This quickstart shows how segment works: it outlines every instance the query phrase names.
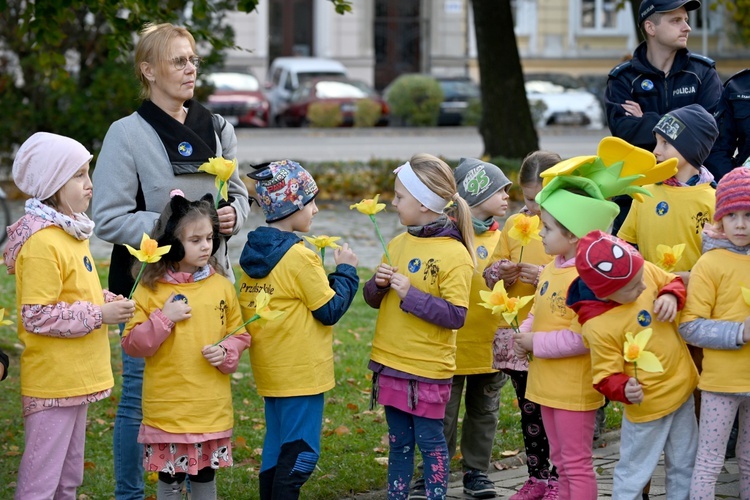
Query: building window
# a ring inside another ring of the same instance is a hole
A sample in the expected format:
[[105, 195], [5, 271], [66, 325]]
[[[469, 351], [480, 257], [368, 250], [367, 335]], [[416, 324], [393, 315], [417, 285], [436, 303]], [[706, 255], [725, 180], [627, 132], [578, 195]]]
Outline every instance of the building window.
[[603, 30], [616, 28], [617, 22], [617, 0], [582, 0], [581, 5], [581, 27], [585, 29]]
[[633, 22], [630, 7], [630, 2], [625, 2], [621, 8], [617, 7], [622, 3], [621, 0], [573, 0], [570, 5], [571, 9], [570, 14], [578, 17], [577, 28], [578, 33], [590, 35], [614, 35], [625, 35], [633, 31]]
[[511, 6], [514, 23], [514, 30], [517, 35], [528, 35], [532, 33], [534, 27], [536, 15], [536, 4], [537, 0], [511, 0]]

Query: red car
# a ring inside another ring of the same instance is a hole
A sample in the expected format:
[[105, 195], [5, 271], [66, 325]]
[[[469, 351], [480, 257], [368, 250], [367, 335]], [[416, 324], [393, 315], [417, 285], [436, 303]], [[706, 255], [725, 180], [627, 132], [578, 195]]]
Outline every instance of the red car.
[[279, 115], [279, 123], [283, 126], [299, 127], [309, 125], [309, 120], [307, 116], [309, 107], [312, 103], [321, 102], [336, 103], [340, 106], [342, 121], [341, 126], [353, 126], [354, 118], [358, 100], [369, 99], [380, 105], [381, 114], [376, 126], [384, 126], [388, 124], [388, 106], [376, 91], [363, 82], [344, 78], [318, 78], [306, 81], [293, 93], [288, 104]]
[[215, 89], [208, 99], [207, 106], [212, 112], [222, 115], [228, 122], [235, 126], [256, 127], [267, 127], [269, 122], [269, 104], [262, 91], [260, 84], [254, 75], [248, 73], [230, 72], [219, 72], [207, 75], [206, 79]]

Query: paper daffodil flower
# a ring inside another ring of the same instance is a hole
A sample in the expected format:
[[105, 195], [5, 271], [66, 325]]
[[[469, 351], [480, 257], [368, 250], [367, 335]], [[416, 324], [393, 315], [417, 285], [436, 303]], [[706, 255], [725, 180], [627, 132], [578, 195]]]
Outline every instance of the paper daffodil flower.
[[742, 296], [746, 305], [750, 306], [750, 291], [747, 287], [741, 286], [741, 290]]
[[342, 238], [338, 237], [333, 237], [325, 235], [317, 236], [314, 235], [311, 237], [304, 236], [304, 239], [309, 243], [318, 248], [321, 254], [321, 258], [323, 265], [325, 258], [325, 248], [329, 247], [335, 249], [340, 248], [340, 245], [334, 243]]
[[137, 258], [140, 262], [147, 263], [153, 263], [159, 261], [163, 255], [169, 252], [171, 248], [171, 245], [167, 245], [159, 248], [157, 241], [151, 238], [145, 233], [144, 233], [141, 241], [139, 251], [126, 244], [125, 245], [130, 254]]
[[624, 358], [626, 362], [633, 362], [635, 369], [635, 375], [636, 381], [638, 367], [645, 371], [655, 373], [664, 372], [663, 367], [654, 353], [645, 350], [652, 333], [652, 329], [648, 328], [640, 332], [634, 336], [631, 332], [626, 332], [626, 340], [623, 348]]
[[520, 215], [515, 218], [513, 226], [508, 232], [508, 236], [520, 242], [524, 246], [528, 244], [532, 239], [541, 240], [540, 231], [540, 218], [536, 215], [532, 216]]
[[263, 325], [268, 322], [280, 318], [286, 313], [282, 311], [273, 311], [270, 307], [271, 296], [262, 289], [255, 298], [255, 314], [241, 325], [220, 340], [213, 344], [215, 346], [242, 330], [249, 324], [258, 320], [262, 326]]
[[170, 251], [172, 245], [166, 245], [160, 248], [157, 241], [151, 238], [144, 232], [141, 242], [139, 250], [137, 250], [126, 244], [125, 246], [131, 255], [137, 258], [142, 264], [128, 298], [130, 300], [140, 280], [144, 270], [147, 264], [159, 261], [161, 257]]
[[14, 323], [10, 320], [6, 319], [4, 319], [5, 312], [5, 308], [0, 308], [0, 326], [4, 326], [11, 325]]
[[376, 219], [374, 215], [386, 208], [385, 203], [378, 203], [379, 195], [378, 193], [373, 199], [364, 199], [358, 203], [350, 205], [350, 209], [356, 209], [360, 212], [369, 216], [373, 223], [382, 246], [388, 263], [391, 264], [390, 256], [387, 247], [383, 238]]
[[683, 242], [672, 247], [666, 245], [660, 244], [656, 247], [658, 258], [657, 262], [655, 264], [666, 272], [671, 272], [675, 269], [676, 265], [680, 260], [683, 254], [686, 245]]
[[364, 214], [372, 216], [385, 209], [386, 205], [385, 203], [378, 203], [379, 195], [378, 193], [373, 199], [364, 199], [360, 202], [355, 204], [350, 205], [350, 209], [356, 209], [360, 212]]
[[514, 330], [518, 331], [517, 316], [521, 309], [532, 300], [535, 296], [513, 297], [509, 297], [504, 287], [503, 280], [499, 280], [495, 285], [491, 291], [479, 290], [480, 296], [484, 300], [479, 305], [491, 310], [493, 314], [500, 314], [505, 320]]
[[508, 232], [508, 236], [520, 242], [521, 244], [521, 249], [519, 257], [519, 263], [521, 262], [523, 254], [524, 247], [533, 239], [541, 241], [540, 230], [540, 219], [537, 215], [529, 216], [522, 214], [515, 218], [513, 226]]
[[218, 193], [214, 206], [218, 207], [219, 199], [228, 200], [228, 182], [231, 176], [237, 167], [237, 159], [229, 160], [220, 157], [209, 158], [209, 161], [201, 165], [197, 170], [215, 175], [215, 183]]

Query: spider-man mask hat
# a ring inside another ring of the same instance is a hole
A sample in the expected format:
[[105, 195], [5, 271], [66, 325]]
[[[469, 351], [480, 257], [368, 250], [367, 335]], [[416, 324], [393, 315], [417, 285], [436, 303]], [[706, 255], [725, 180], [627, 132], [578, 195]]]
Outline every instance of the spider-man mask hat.
[[599, 298], [604, 298], [618, 291], [630, 282], [639, 270], [643, 267], [644, 259], [636, 249], [626, 242], [610, 234], [597, 230], [589, 233], [579, 241], [575, 258], [576, 268], [581, 279], [594, 293]]

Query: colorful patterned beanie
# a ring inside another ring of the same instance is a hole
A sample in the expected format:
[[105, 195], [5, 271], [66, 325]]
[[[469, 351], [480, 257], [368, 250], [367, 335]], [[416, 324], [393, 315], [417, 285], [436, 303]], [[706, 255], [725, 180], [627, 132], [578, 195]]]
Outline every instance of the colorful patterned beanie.
[[729, 213], [739, 211], [750, 211], [750, 169], [746, 167], [737, 167], [724, 176], [718, 184], [716, 191], [716, 208], [714, 216], [714, 220], [718, 221]]
[[280, 160], [265, 164], [252, 166], [257, 170], [246, 175], [256, 181], [256, 189], [259, 203], [265, 214], [267, 223], [279, 221], [302, 209], [313, 200], [319, 191], [313, 177], [297, 162], [290, 160]]

